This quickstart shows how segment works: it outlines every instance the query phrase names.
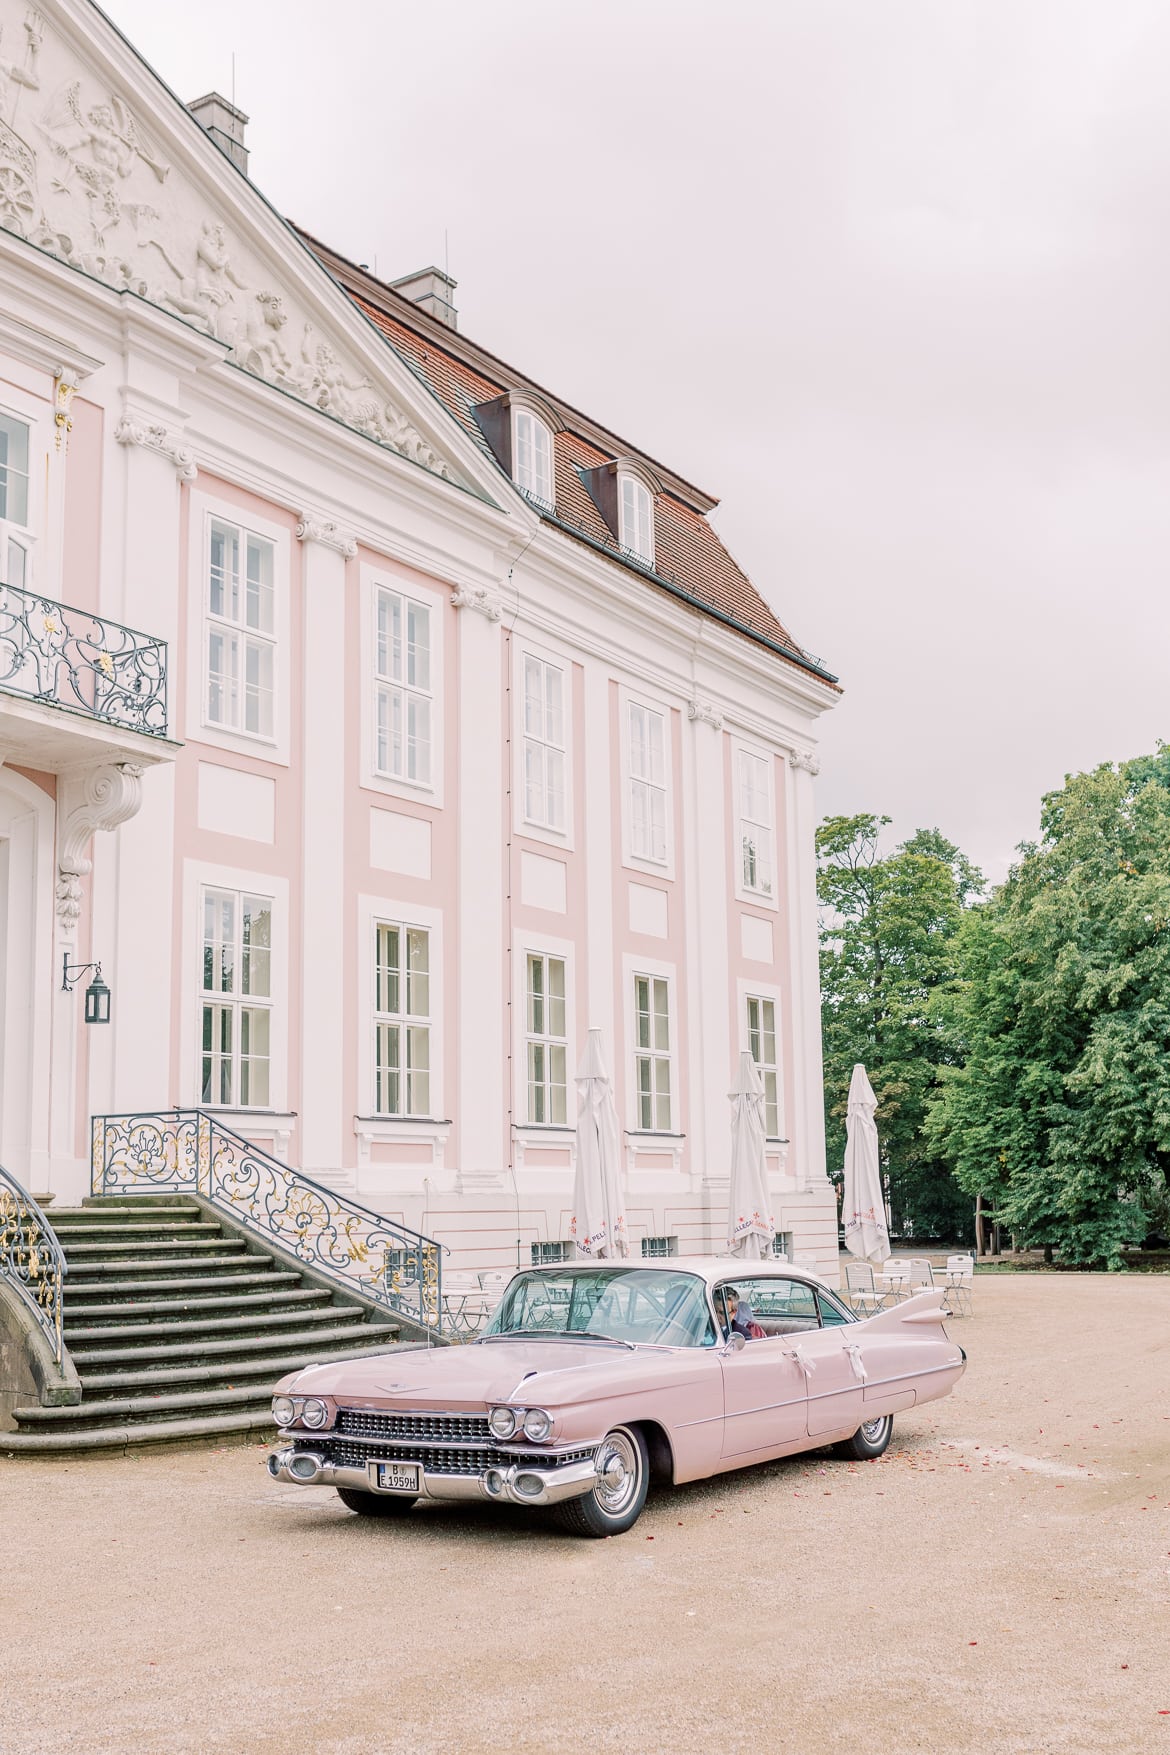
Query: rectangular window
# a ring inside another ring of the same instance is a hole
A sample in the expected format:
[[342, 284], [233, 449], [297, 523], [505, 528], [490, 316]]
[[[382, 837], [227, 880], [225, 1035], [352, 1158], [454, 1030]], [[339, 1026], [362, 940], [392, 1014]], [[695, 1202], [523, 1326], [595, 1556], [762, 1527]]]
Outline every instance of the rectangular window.
[[678, 1239], [676, 1235], [662, 1235], [660, 1236], [644, 1236], [641, 1240], [641, 1254], [643, 1258], [653, 1259], [678, 1256]]
[[649, 1131], [670, 1132], [672, 1127], [669, 985], [665, 978], [635, 974], [635, 1087], [637, 1095], [638, 1128]]
[[740, 749], [738, 753], [739, 803], [742, 881], [744, 890], [769, 897], [773, 894], [774, 880], [772, 788], [772, 763], [767, 759]]
[[27, 424], [4, 412], [0, 412], [0, 519], [25, 528], [28, 522], [30, 429]]
[[572, 1261], [575, 1256], [575, 1245], [571, 1240], [544, 1241], [533, 1242], [530, 1247], [531, 1265], [537, 1267], [564, 1261]]
[[563, 958], [530, 953], [527, 958], [527, 993], [526, 1006], [528, 1121], [533, 1124], [567, 1125], [567, 1061], [565, 967]]
[[663, 864], [667, 862], [667, 810], [665, 736], [665, 716], [631, 701], [628, 708], [629, 727], [630, 852], [635, 857]]
[[538, 826], [555, 830], [564, 830], [566, 817], [566, 734], [564, 696], [564, 670], [531, 655], [525, 655], [523, 665], [524, 709], [524, 814], [527, 821]]
[[272, 996], [272, 900], [246, 893], [209, 888], [202, 891], [201, 1058], [201, 1103], [243, 1108], [269, 1106]]
[[542, 421], [528, 411], [517, 409], [514, 414], [515, 458], [515, 480], [518, 487], [548, 507], [552, 507], [555, 499], [553, 480], [553, 445], [552, 434]]
[[778, 1075], [775, 1017], [775, 1001], [769, 998], [749, 996], [747, 1000], [748, 1046], [764, 1085], [766, 1134], [770, 1139], [779, 1137]]
[[432, 715], [433, 711], [431, 617], [429, 606], [394, 591], [379, 587], [376, 596], [375, 681], [375, 771], [382, 776], [430, 786], [432, 773]]
[[273, 736], [275, 648], [275, 544], [215, 517], [211, 519], [205, 626], [206, 714], [209, 724], [268, 739]]
[[619, 541], [622, 547], [650, 567], [655, 565], [653, 498], [647, 489], [631, 475], [623, 474], [620, 478], [619, 519]]
[[403, 924], [378, 922], [375, 927], [375, 1113], [390, 1116], [428, 1116], [430, 1112], [430, 1049], [431, 1033], [429, 932]]

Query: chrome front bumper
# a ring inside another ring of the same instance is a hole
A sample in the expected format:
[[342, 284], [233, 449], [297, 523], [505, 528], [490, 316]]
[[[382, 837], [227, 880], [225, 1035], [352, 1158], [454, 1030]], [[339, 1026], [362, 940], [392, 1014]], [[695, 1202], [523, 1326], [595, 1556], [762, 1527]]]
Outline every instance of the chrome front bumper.
[[[589, 1492], [597, 1481], [597, 1471], [593, 1457], [554, 1468], [541, 1469], [525, 1464], [509, 1464], [503, 1455], [499, 1465], [472, 1476], [430, 1472], [420, 1467], [420, 1496], [436, 1500], [484, 1500], [545, 1507]], [[268, 1470], [273, 1479], [299, 1486], [327, 1485], [369, 1492], [384, 1492], [376, 1486], [376, 1463], [373, 1459], [366, 1467], [337, 1465], [311, 1450], [296, 1450], [290, 1447], [274, 1451], [267, 1459]]]

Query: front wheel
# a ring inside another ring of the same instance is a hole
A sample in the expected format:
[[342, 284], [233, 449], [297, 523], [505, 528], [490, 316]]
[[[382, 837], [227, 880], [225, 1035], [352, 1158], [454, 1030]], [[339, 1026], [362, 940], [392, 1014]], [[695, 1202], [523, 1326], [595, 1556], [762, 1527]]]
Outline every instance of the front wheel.
[[892, 1437], [892, 1416], [885, 1415], [863, 1423], [851, 1438], [833, 1446], [834, 1454], [856, 1460], [872, 1460], [882, 1455], [888, 1447]]
[[618, 1427], [609, 1432], [598, 1448], [595, 1456], [598, 1478], [593, 1488], [586, 1494], [563, 1502], [553, 1510], [556, 1521], [571, 1533], [596, 1538], [622, 1534], [633, 1526], [643, 1509], [649, 1485], [649, 1459], [644, 1437], [635, 1427]]
[[382, 1494], [339, 1486], [336, 1490], [341, 1501], [351, 1510], [362, 1515], [376, 1517], [398, 1517], [406, 1514], [415, 1506], [416, 1498], [408, 1495]]

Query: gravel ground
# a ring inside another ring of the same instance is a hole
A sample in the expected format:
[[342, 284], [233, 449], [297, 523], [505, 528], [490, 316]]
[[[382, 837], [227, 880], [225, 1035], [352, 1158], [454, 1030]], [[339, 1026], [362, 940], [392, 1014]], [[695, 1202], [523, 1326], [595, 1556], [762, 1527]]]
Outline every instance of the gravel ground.
[[0, 1749], [7, 1755], [110, 1751], [431, 1755], [442, 1750], [852, 1752], [1170, 1752], [1170, 1279], [1014, 1275], [978, 1281], [975, 1319], [953, 1325], [971, 1360], [958, 1392], [897, 1421], [894, 1447], [881, 1461], [857, 1466], [814, 1454], [657, 1495], [629, 1535], [601, 1543], [569, 1539], [518, 1513], [430, 1508], [399, 1525], [377, 1526], [346, 1512], [330, 1490], [278, 1487], [263, 1470], [264, 1449], [255, 1446], [64, 1463], [0, 1461], [0, 1495], [8, 1552], [0, 1583]]

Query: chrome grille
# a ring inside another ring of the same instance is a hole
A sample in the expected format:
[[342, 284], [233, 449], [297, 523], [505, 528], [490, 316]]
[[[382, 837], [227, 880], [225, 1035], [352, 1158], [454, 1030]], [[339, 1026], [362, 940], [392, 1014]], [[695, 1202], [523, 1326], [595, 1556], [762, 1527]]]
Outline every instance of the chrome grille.
[[527, 1453], [468, 1445], [441, 1447], [412, 1443], [376, 1443], [324, 1437], [299, 1442], [297, 1447], [313, 1451], [339, 1466], [365, 1469], [370, 1462], [385, 1461], [418, 1462], [427, 1473], [475, 1477], [491, 1467], [517, 1465], [547, 1469], [586, 1459], [593, 1454], [594, 1446], [555, 1455], [538, 1452]]
[[371, 1439], [390, 1438], [442, 1442], [464, 1442], [489, 1441], [491, 1436], [487, 1417], [479, 1415], [406, 1413], [382, 1413], [343, 1408], [339, 1412], [337, 1425], [340, 1432]]

